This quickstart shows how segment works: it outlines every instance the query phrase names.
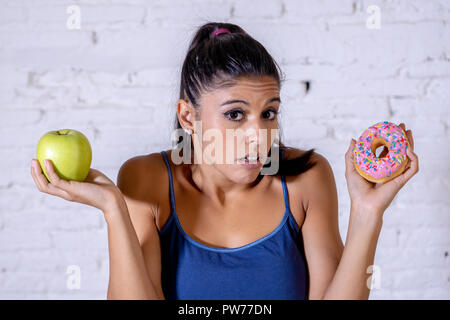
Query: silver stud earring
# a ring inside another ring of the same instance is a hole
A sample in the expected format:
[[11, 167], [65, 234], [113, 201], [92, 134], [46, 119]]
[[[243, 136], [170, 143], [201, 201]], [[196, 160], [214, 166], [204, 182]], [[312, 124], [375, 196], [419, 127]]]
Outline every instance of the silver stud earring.
[[190, 129], [184, 129], [185, 132], [190, 135], [192, 134], [192, 130]]

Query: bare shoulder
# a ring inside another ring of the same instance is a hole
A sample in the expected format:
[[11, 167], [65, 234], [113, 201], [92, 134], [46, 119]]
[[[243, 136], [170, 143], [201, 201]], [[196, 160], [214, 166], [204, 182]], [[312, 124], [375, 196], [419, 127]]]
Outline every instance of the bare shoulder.
[[[314, 151], [311, 155], [310, 161], [314, 163], [314, 166], [302, 174], [300, 175], [286, 177], [286, 179], [292, 187], [293, 191], [301, 193], [301, 198], [306, 211], [308, 207], [309, 200], [326, 188], [334, 187], [335, 181], [331, 165], [324, 155]], [[291, 159], [299, 157], [305, 154], [308, 151], [295, 148], [287, 148], [285, 154], [285, 159]]]
[[165, 165], [162, 156], [159, 152], [155, 152], [145, 155], [141, 155], [130, 158], [123, 163], [119, 170], [117, 178], [117, 185], [126, 199], [128, 203], [132, 201], [137, 205], [138, 203], [144, 210], [149, 208], [154, 215], [157, 212], [160, 199], [165, 195], [162, 191], [161, 184], [165, 183], [167, 178], [165, 175]]
[[123, 195], [127, 205], [130, 218], [139, 241], [148, 273], [160, 299], [164, 299], [164, 296], [161, 283], [161, 254], [156, 215], [158, 211], [162, 190], [161, 183], [163, 180], [163, 170], [164, 162], [161, 154], [156, 152], [146, 155], [136, 156], [125, 161], [119, 171], [117, 179], [117, 184]]
[[[311, 153], [311, 156], [310, 161], [316, 164], [309, 170], [305, 172], [305, 175], [312, 176], [328, 171], [331, 167], [328, 160], [327, 161], [326, 157], [319, 153], [315, 151]], [[285, 154], [285, 159], [293, 159], [301, 156], [308, 152], [306, 151], [308, 150], [303, 150], [295, 148], [287, 148]]]

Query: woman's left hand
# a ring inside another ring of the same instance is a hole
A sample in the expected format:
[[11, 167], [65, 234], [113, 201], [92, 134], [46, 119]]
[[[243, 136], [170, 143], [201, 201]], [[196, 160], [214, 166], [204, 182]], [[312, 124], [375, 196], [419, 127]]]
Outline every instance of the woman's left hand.
[[353, 150], [356, 142], [353, 138], [345, 156], [346, 167], [345, 174], [352, 207], [360, 212], [381, 218], [384, 212], [390, 204], [400, 189], [418, 172], [419, 168], [418, 158], [414, 151], [414, 142], [411, 130], [406, 130], [404, 122], [399, 125], [406, 132], [409, 145], [406, 152], [410, 160], [404, 172], [395, 178], [385, 183], [374, 183], [369, 181], [364, 178], [356, 171], [354, 163]]

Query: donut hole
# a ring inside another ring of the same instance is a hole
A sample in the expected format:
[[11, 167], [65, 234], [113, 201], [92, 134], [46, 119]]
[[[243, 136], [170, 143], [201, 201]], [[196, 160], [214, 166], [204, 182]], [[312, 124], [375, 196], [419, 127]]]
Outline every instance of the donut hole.
[[385, 157], [386, 156], [388, 152], [388, 148], [387, 147], [383, 145], [384, 146], [379, 146], [375, 151], [375, 153], [376, 157], [381, 158]]
[[373, 153], [377, 158], [381, 158], [385, 157], [388, 154], [389, 150], [385, 140], [378, 138], [372, 142], [372, 146], [371, 148]]

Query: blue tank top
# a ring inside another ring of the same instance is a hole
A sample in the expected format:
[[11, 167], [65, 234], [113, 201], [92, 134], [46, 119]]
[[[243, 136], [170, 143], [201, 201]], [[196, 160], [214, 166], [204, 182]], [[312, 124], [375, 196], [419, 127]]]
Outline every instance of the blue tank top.
[[177, 216], [171, 168], [166, 153], [161, 151], [168, 170], [169, 176], [171, 213], [165, 225], [158, 231], [161, 245], [161, 282], [164, 295], [167, 300], [217, 300], [221, 299], [236, 300], [307, 300], [309, 281], [301, 231], [290, 209], [285, 177], [281, 175], [285, 207], [284, 215], [281, 222], [272, 232], [261, 238], [248, 244], [234, 248], [221, 248], [205, 245], [191, 238], [183, 229]]

